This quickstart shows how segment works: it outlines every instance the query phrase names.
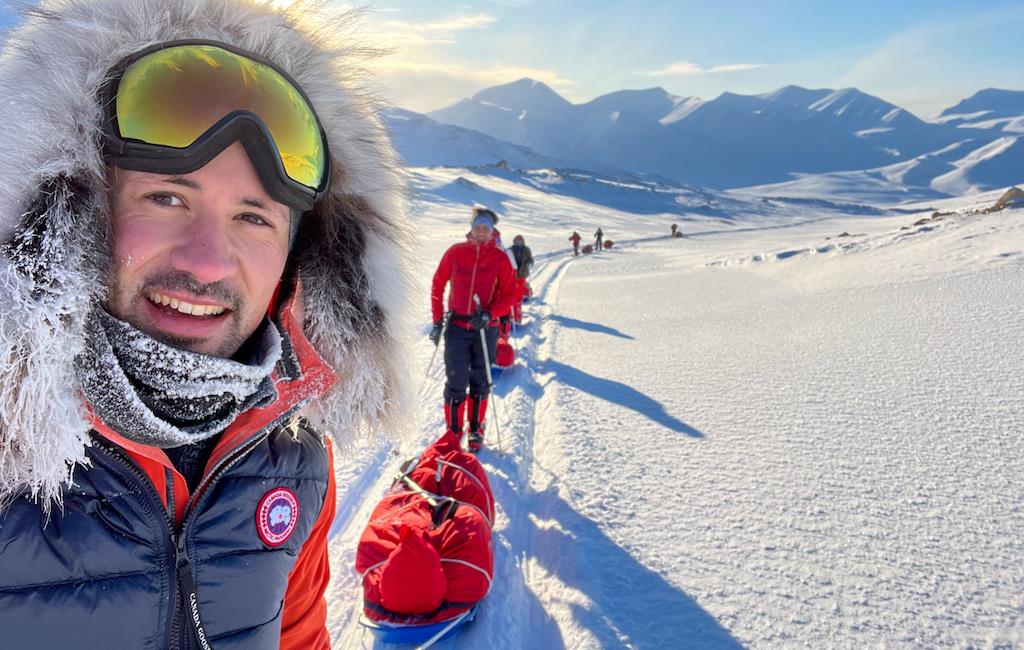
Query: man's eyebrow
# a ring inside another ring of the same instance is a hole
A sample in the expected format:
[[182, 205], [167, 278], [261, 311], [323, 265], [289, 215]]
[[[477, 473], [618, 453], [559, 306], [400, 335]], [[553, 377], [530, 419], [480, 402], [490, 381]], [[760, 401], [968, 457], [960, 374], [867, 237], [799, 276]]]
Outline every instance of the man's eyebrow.
[[162, 179], [166, 182], [181, 185], [196, 190], [203, 190], [200, 184], [194, 180], [179, 176], [175, 176], [170, 178]]
[[240, 204], [246, 205], [260, 209], [267, 210], [268, 208], [267, 204], [259, 199], [255, 198], [244, 198], [240, 200]]
[[[181, 185], [195, 190], [202, 191], [202, 185], [192, 179], [179, 176], [174, 176], [162, 180], [166, 182]], [[241, 204], [264, 210], [269, 210], [268, 205], [263, 201], [258, 198], [247, 197], [239, 200]]]

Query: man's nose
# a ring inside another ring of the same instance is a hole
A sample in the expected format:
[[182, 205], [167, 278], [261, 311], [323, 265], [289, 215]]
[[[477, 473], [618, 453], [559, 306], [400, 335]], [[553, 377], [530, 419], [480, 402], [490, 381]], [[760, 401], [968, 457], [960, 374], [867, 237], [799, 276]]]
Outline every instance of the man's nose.
[[237, 271], [238, 260], [228, 230], [228, 221], [213, 214], [201, 214], [191, 221], [184, 236], [171, 254], [171, 264], [173, 268], [189, 273], [201, 284], [209, 284], [233, 276]]

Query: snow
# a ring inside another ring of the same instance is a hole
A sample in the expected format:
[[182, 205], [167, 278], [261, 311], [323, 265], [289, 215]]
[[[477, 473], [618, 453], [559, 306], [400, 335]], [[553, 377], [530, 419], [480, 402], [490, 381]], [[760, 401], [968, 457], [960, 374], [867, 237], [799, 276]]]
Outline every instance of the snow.
[[954, 143], [943, 148], [908, 160], [866, 170], [815, 174], [796, 174], [794, 180], [739, 189], [730, 193], [739, 196], [829, 197], [835, 200], [862, 200], [879, 203], [894, 203], [976, 193], [994, 185], [1003, 188], [1020, 180], [1018, 170], [1024, 158], [1024, 139], [1018, 136], [1004, 136], [981, 145], [970, 139]]
[[[333, 532], [329, 624], [335, 648], [374, 647], [372, 637], [355, 622], [363, 595], [353, 567], [357, 538], [401, 459], [413, 455], [442, 432], [443, 365], [428, 341], [428, 281], [443, 250], [466, 234], [469, 206], [478, 200], [499, 209], [504, 239], [522, 233], [538, 261], [531, 280], [536, 296], [515, 339], [517, 362], [495, 385], [502, 454], [493, 420], [482, 456], [499, 504], [495, 532], [495, 584], [476, 621], [441, 648], [1019, 647], [1024, 644], [1024, 380], [1019, 361], [1024, 355], [1024, 208], [984, 214], [1002, 191], [900, 207], [720, 194], [561, 174], [421, 168], [413, 170], [413, 217], [422, 241], [418, 256], [421, 333], [410, 373], [419, 380], [420, 419], [389, 444], [339, 452], [339, 509]], [[616, 246], [599, 254], [572, 258], [566, 239], [574, 228], [588, 240], [599, 225]], [[683, 202], [717, 205], [718, 214], [685, 211]], [[678, 223], [686, 238], [668, 239], [670, 223]], [[612, 191], [630, 198], [608, 203]]]

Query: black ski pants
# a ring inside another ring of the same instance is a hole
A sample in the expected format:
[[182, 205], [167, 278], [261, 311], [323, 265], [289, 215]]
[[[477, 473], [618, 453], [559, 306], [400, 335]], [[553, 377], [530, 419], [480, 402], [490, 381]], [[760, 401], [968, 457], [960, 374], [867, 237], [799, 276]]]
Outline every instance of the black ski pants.
[[[471, 395], [482, 397], [489, 395], [489, 389], [484, 357], [481, 345], [481, 336], [479, 330], [468, 330], [458, 326], [452, 325], [445, 329], [445, 360], [447, 381], [445, 391], [445, 402], [460, 402], [465, 399], [467, 386]], [[484, 330], [487, 343], [488, 359], [493, 363], [496, 352], [498, 333], [498, 327], [486, 327]]]

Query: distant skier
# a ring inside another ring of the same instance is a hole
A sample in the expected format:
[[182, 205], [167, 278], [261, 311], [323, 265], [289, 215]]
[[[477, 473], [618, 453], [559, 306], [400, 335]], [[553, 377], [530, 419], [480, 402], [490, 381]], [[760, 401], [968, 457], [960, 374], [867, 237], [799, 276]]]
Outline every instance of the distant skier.
[[[462, 436], [463, 428], [463, 413], [467, 413], [469, 422], [469, 451], [477, 451], [482, 447], [489, 388], [480, 331], [485, 332], [488, 359], [494, 362], [498, 336], [498, 319], [510, 311], [516, 295], [516, 274], [506, 252], [494, 243], [500, 235], [495, 227], [499, 217], [487, 208], [474, 208], [471, 221], [472, 228], [465, 242], [455, 244], [445, 252], [433, 277], [431, 299], [433, 323], [430, 339], [437, 345], [443, 330], [445, 339], [446, 387], [444, 393], [446, 422], [450, 430]], [[449, 283], [448, 304], [450, 315], [448, 328], [443, 327], [443, 300], [445, 288]]]
[[531, 269], [534, 263], [534, 259], [530, 248], [525, 245], [525, 238], [521, 235], [517, 235], [514, 239], [511, 249], [516, 263], [517, 271], [517, 277], [523, 279], [528, 278]]
[[579, 256], [579, 246], [582, 238], [577, 231], [574, 230], [572, 234], [569, 238], [572, 244], [573, 248], [574, 256]]
[[534, 261], [530, 248], [525, 245], [525, 238], [521, 235], [517, 235], [513, 241], [513, 245], [510, 249], [516, 262], [517, 274], [517, 299], [513, 307], [513, 316], [517, 324], [521, 322], [522, 304], [525, 296], [529, 294], [528, 285], [528, 277]]
[[603, 236], [603, 232], [599, 226], [595, 234], [595, 252], [600, 251], [602, 248]]
[[673, 223], [671, 226], [671, 238], [682, 238], [683, 234], [678, 228], [677, 224]]

